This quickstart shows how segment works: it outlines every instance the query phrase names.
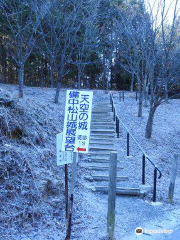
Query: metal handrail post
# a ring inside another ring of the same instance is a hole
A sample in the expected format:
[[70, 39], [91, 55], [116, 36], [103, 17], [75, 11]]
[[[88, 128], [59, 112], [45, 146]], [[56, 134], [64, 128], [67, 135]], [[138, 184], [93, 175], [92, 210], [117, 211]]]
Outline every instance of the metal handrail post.
[[118, 125], [118, 119], [116, 115], [116, 119], [115, 117], [116, 121], [115, 120], [116, 125], [116, 134], [118, 132], [118, 128], [117, 123]]
[[130, 136], [128, 131], [127, 134], [127, 156], [129, 156], [129, 136]]
[[119, 135], [119, 118], [117, 118], [118, 121], [117, 126], [118, 127], [117, 131], [118, 129], [117, 134], [117, 138], [121, 137]]
[[145, 182], [145, 158], [146, 158], [144, 154], [143, 153], [142, 160], [142, 183], [144, 186]]
[[156, 202], [156, 194], [157, 180], [157, 169], [155, 166], [154, 173], [154, 182], [153, 195], [153, 202]]

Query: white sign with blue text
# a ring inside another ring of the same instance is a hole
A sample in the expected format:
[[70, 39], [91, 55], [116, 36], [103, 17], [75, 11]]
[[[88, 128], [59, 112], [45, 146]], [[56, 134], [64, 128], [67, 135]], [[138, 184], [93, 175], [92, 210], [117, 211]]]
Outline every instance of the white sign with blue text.
[[75, 152], [88, 153], [89, 149], [90, 128], [91, 124], [92, 102], [93, 96], [93, 92], [91, 91], [85, 91], [69, 90], [67, 91], [66, 100], [65, 114], [64, 123], [63, 136], [62, 151], [68, 151]]
[[73, 153], [68, 151], [62, 151], [62, 145], [63, 137], [63, 133], [60, 133], [56, 135], [56, 142], [57, 158], [57, 165], [59, 166], [71, 163], [73, 162]]

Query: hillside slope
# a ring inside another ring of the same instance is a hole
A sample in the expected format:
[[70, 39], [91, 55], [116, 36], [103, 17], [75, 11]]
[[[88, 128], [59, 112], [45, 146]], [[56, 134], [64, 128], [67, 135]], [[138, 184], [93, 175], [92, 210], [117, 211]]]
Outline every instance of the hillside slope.
[[[65, 225], [64, 182], [64, 167], [56, 167], [56, 156], [55, 137], [57, 133], [62, 132], [63, 128], [63, 123], [65, 103], [65, 88], [60, 93], [59, 104], [54, 104], [53, 100], [55, 89], [25, 88], [25, 97], [21, 100], [18, 99], [18, 86], [0, 85], [0, 94], [9, 99], [11, 99], [10, 104], [0, 104], [0, 213], [0, 239], [7, 240], [64, 240], [66, 226]], [[134, 95], [128, 93], [125, 97], [125, 103], [120, 103], [116, 94], [115, 95], [116, 107], [118, 107], [118, 113], [137, 139], [152, 158], [161, 168], [163, 173], [162, 181], [158, 181], [158, 192], [157, 199], [162, 204], [152, 205], [151, 196], [149, 196], [144, 199], [117, 196], [116, 201], [116, 229], [115, 234], [117, 240], [125, 240], [130, 235], [133, 240], [135, 228], [153, 222], [162, 222], [162, 228], [165, 219], [172, 214], [177, 220], [178, 216], [179, 198], [178, 186], [179, 180], [179, 172], [178, 170], [177, 186], [175, 193], [175, 201], [174, 205], [169, 205], [167, 201], [167, 192], [169, 181], [171, 162], [174, 152], [179, 151], [178, 137], [180, 130], [180, 125], [177, 123], [180, 116], [180, 112], [176, 111], [180, 103], [179, 100], [170, 101], [170, 103], [159, 108], [155, 122], [155, 128], [153, 138], [149, 140], [144, 139], [144, 129], [147, 116], [147, 108], [142, 119], [137, 118], [137, 103]], [[87, 154], [80, 159], [77, 172], [77, 181], [75, 191], [72, 234], [72, 240], [95, 240], [93, 239], [102, 240], [106, 238], [107, 195], [92, 192], [89, 188], [89, 183], [83, 178], [87, 172], [83, 160], [87, 159]], [[139, 167], [141, 164], [141, 155], [138, 155], [136, 147], [130, 142], [131, 149], [129, 153], [135, 153], [137, 157], [132, 163], [132, 168], [140, 173], [141, 169], [137, 169], [135, 161], [139, 161]], [[102, 91], [94, 91], [94, 101], [100, 102], [110, 97]], [[119, 139], [117, 139], [117, 147], [125, 157], [126, 149], [126, 145], [119, 145]], [[124, 157], [123, 161], [130, 161], [133, 159], [128, 159]], [[123, 135], [121, 130], [121, 140]]]
[[61, 100], [59, 104], [52, 104], [52, 91], [27, 89], [25, 99], [19, 101], [16, 97], [16, 87], [10, 86], [9, 92], [0, 90], [0, 97], [6, 99], [12, 99], [9, 105], [1, 103], [0, 108], [0, 199], [1, 204], [0, 209], [0, 220], [1, 224], [0, 233], [0, 239], [17, 239], [17, 233], [24, 233], [25, 228], [28, 235], [32, 229], [45, 229], [49, 226], [63, 227], [60, 233], [64, 231], [64, 218], [63, 206], [64, 202], [63, 193], [63, 169], [57, 169], [56, 162], [55, 137], [57, 133], [62, 131], [64, 103], [64, 93], [60, 97]]

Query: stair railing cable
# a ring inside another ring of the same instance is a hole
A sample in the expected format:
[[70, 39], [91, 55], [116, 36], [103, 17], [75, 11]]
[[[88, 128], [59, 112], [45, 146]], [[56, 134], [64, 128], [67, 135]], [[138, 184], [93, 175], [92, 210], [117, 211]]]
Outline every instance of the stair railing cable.
[[[113, 114], [113, 118], [116, 123], [116, 131], [118, 139], [119, 137], [119, 129], [120, 121], [121, 123], [125, 129], [127, 133], [127, 156], [129, 156], [130, 145], [129, 147], [130, 137], [131, 137], [141, 151], [142, 153], [142, 184], [145, 185], [146, 179], [145, 171], [146, 167], [146, 159], [149, 161], [154, 168], [154, 172], [153, 187], [153, 202], [156, 202], [157, 188], [157, 178], [160, 179], [162, 177], [162, 173], [158, 167], [153, 162], [140, 145], [135, 138], [130, 132], [126, 125], [123, 122], [116, 114], [115, 103], [114, 105], [113, 95], [114, 94], [110, 93], [110, 102], [112, 109]], [[157, 176], [158, 172], [159, 174], [158, 178]]]

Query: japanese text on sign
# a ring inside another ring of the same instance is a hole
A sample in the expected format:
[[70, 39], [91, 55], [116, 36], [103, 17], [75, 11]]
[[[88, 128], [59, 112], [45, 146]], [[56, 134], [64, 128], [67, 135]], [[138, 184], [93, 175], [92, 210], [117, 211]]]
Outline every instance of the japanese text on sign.
[[57, 157], [57, 165], [60, 166], [66, 164], [72, 163], [73, 161], [73, 156], [72, 152], [66, 152], [64, 151], [63, 153], [62, 149], [63, 133], [60, 133], [56, 135], [56, 141]]
[[93, 92], [85, 91], [67, 90], [66, 105], [65, 112], [64, 127], [63, 142], [62, 146], [62, 150], [65, 151], [81, 152], [88, 153], [89, 143], [90, 130], [91, 116], [92, 102]]

